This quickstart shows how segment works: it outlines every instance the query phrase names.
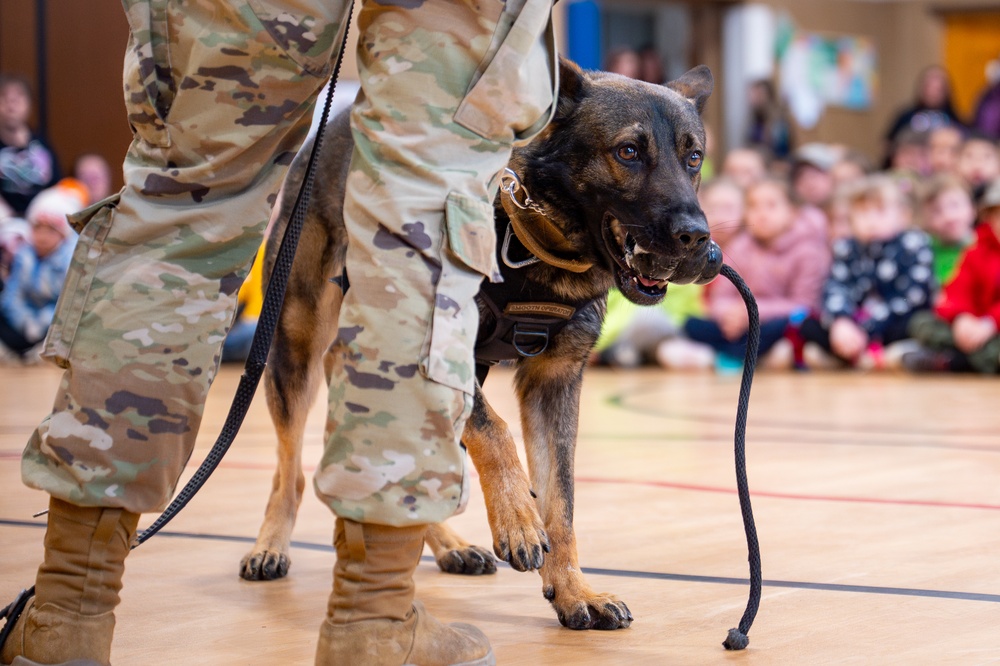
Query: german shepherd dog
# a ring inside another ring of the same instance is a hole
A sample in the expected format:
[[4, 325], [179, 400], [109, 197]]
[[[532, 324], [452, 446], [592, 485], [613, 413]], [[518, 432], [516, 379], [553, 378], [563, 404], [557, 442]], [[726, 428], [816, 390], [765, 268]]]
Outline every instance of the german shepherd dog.
[[[479, 296], [480, 327], [476, 350], [478, 379], [473, 410], [461, 438], [480, 474], [496, 555], [518, 571], [539, 570], [543, 591], [564, 626], [575, 629], [628, 628], [633, 618], [626, 604], [613, 595], [593, 592], [579, 569], [573, 525], [574, 457], [582, 376], [605, 315], [607, 291], [614, 285], [633, 303], [652, 306], [664, 299], [669, 283], [708, 282], [719, 273], [723, 259], [696, 199], [706, 141], [700, 114], [714, 84], [709, 69], [701, 65], [662, 87], [607, 73], [585, 72], [566, 60], [561, 62], [558, 106], [550, 125], [528, 144], [515, 149], [494, 206], [503, 284], [484, 283]], [[305, 483], [301, 465], [302, 433], [329, 357], [319, 361], [337, 333], [347, 239], [342, 219], [343, 192], [352, 144], [346, 112], [330, 123], [316, 169], [322, 179], [308, 211], [265, 375], [267, 402], [278, 436], [278, 466], [258, 541], [241, 563], [241, 577], [252, 580], [282, 578], [288, 571], [290, 537]], [[480, 385], [491, 362], [512, 359], [530, 477], [522, 469], [510, 430], [486, 401]], [[432, 527], [426, 538], [442, 570], [455, 573], [491, 573], [496, 567], [490, 552], [469, 544], [443, 524]], [[308, 145], [292, 164], [280, 205], [287, 219], [308, 161]], [[266, 252], [265, 273], [272, 271], [277, 243]]]

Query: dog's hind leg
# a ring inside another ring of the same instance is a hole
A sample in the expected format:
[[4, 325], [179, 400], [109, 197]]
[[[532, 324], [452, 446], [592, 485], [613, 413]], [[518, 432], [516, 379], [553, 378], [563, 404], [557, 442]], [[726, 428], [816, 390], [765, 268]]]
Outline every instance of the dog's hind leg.
[[508, 562], [515, 570], [524, 571], [541, 568], [549, 545], [548, 538], [532, 497], [531, 487], [517, 454], [515, 443], [507, 425], [485, 400], [481, 388], [477, 386], [472, 414], [466, 424], [462, 438], [479, 473], [484, 494], [488, 517], [494, 540], [494, 551], [498, 557]]
[[496, 572], [496, 563], [492, 553], [481, 547], [470, 544], [450, 528], [447, 523], [432, 524], [426, 533], [425, 542], [430, 548], [440, 569], [446, 573], [473, 575], [492, 574]]
[[240, 563], [240, 576], [249, 580], [269, 580], [286, 576], [290, 564], [289, 554], [291, 534], [304, 491], [305, 479], [302, 469], [302, 444], [308, 414], [315, 400], [323, 376], [320, 358], [335, 329], [336, 319], [328, 314], [338, 311], [341, 291], [331, 285], [315, 311], [312, 303], [304, 304], [292, 299], [286, 299], [279, 329], [276, 333], [265, 375], [267, 402], [278, 440], [278, 458], [270, 495], [256, 543]]
[[633, 617], [625, 604], [613, 595], [594, 592], [580, 571], [573, 522], [574, 482], [574, 458], [578, 425], [583, 362], [557, 356], [546, 358], [541, 356], [521, 361], [515, 379], [520, 405], [529, 469], [538, 504], [551, 544], [551, 550], [540, 572], [543, 582], [543, 595], [552, 603], [561, 624], [572, 629], [613, 629], [629, 627]]
[[[305, 223], [285, 295], [283, 307], [275, 333], [264, 376], [264, 382], [268, 408], [278, 439], [278, 462], [264, 518], [254, 547], [240, 562], [240, 576], [248, 580], [268, 580], [286, 576], [290, 563], [289, 555], [291, 534], [305, 486], [301, 454], [306, 420], [323, 377], [321, 358], [336, 333], [343, 293], [341, 286], [330, 280], [342, 274], [346, 243], [339, 220], [340, 204], [335, 192], [328, 189], [320, 192], [314, 199]], [[277, 247], [269, 245], [265, 273], [269, 280]], [[286, 191], [281, 207], [291, 209], [297, 189]], [[299, 173], [294, 163], [289, 177]]]

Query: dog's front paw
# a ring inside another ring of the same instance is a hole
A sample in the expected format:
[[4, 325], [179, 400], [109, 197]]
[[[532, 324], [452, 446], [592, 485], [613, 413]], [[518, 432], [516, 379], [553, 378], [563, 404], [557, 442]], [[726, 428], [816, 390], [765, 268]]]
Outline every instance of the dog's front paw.
[[540, 569], [545, 561], [545, 553], [550, 552], [550, 541], [536, 507], [533, 494], [524, 478], [524, 483], [508, 485], [501, 493], [494, 487], [487, 496], [487, 514], [494, 540], [494, 552], [498, 558], [509, 563], [512, 568], [521, 572]]
[[451, 549], [440, 554], [435, 553], [435, 559], [440, 569], [445, 573], [471, 575], [481, 575], [494, 574], [496, 570], [496, 562], [493, 554], [478, 546], [470, 545], [462, 548]]
[[579, 598], [568, 597], [561, 600], [553, 587], [549, 587], [544, 590], [544, 596], [551, 602], [562, 625], [573, 630], [586, 630], [590, 629], [607, 630], [626, 628], [630, 626], [633, 617], [626, 604], [613, 595], [592, 593]]
[[290, 559], [287, 553], [278, 551], [264, 550], [258, 551], [250, 551], [241, 561], [240, 568], [240, 577], [246, 580], [273, 580], [286, 576], [290, 565]]
[[495, 529], [494, 534], [497, 539], [494, 545], [494, 553], [501, 559], [509, 563], [512, 568], [521, 572], [540, 569], [544, 562], [545, 553], [550, 551], [549, 539], [540, 524], [529, 527], [516, 527], [512, 530]]

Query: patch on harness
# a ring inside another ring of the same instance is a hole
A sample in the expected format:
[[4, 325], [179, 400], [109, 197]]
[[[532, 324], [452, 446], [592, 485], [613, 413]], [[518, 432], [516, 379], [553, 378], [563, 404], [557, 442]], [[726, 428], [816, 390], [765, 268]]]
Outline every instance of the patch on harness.
[[508, 303], [505, 307], [503, 313], [506, 315], [520, 315], [531, 314], [552, 316], [567, 320], [571, 319], [576, 309], [570, 306], [556, 303], [538, 302], [520, 302], [516, 303]]

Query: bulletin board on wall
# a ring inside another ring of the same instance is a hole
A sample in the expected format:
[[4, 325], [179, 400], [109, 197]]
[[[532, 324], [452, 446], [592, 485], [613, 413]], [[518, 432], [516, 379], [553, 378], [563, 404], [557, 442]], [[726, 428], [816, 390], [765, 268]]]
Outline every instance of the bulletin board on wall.
[[979, 96], [987, 86], [986, 65], [992, 60], [1000, 58], [1000, 11], [964, 11], [942, 13], [944, 32], [943, 49], [943, 65], [951, 77], [953, 98], [953, 103], [958, 113], [965, 118], [972, 118]]
[[819, 121], [825, 107], [830, 106], [856, 111], [868, 111], [873, 106], [878, 89], [877, 68], [877, 50], [874, 40], [867, 36], [803, 30], [796, 27], [786, 16], [779, 23], [776, 40], [776, 50], [782, 92], [800, 126], [809, 129]]

